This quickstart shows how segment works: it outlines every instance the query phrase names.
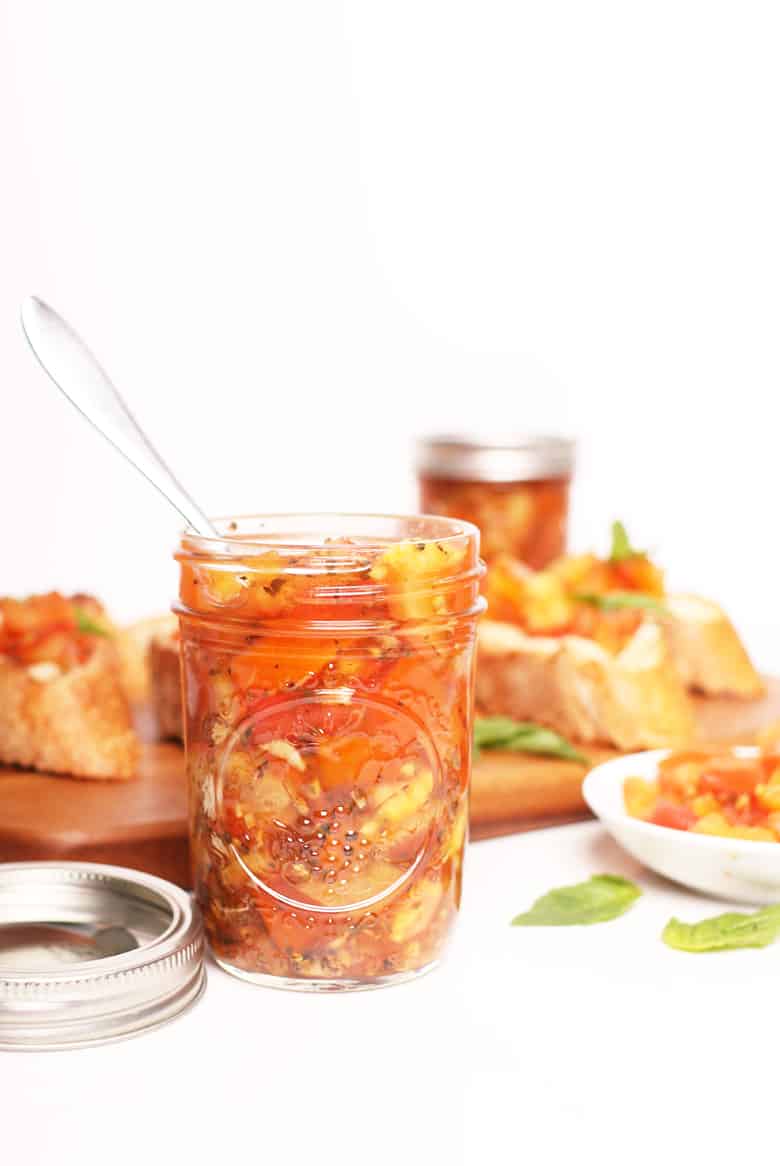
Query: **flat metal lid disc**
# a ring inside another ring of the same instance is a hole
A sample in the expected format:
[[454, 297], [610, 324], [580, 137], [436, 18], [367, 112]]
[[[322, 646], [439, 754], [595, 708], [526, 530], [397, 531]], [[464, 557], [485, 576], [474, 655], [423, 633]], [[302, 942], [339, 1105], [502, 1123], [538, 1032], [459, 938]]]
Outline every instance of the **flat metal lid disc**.
[[203, 927], [199, 912], [185, 891], [163, 879], [124, 868], [92, 863], [35, 862], [0, 865], [0, 1048], [54, 1049], [101, 1043], [137, 1033], [170, 1020], [197, 999], [205, 986]]

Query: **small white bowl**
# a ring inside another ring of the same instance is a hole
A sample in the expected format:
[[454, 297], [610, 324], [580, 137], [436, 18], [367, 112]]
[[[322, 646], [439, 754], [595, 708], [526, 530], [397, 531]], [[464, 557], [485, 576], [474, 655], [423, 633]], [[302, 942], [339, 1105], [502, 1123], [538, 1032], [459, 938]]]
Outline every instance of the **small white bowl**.
[[[583, 795], [589, 807], [619, 844], [641, 863], [660, 874], [686, 886], [720, 898], [755, 904], [780, 903], [780, 843], [743, 840], [694, 833], [655, 825], [630, 816], [626, 811], [623, 798], [623, 783], [629, 776], [655, 780], [659, 761], [669, 755], [670, 750], [657, 750], [620, 757], [597, 766], [587, 776], [583, 785]], [[755, 756], [759, 751], [753, 747], [735, 747], [734, 755], [745, 757]]]

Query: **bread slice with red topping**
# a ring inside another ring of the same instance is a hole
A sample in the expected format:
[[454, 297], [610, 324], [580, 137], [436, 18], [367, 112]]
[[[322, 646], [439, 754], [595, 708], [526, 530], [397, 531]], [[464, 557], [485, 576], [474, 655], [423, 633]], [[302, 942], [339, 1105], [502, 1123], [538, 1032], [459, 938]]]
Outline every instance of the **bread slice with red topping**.
[[87, 595], [64, 596], [53, 592], [24, 599], [0, 599], [0, 763], [86, 778], [126, 779], [135, 776], [140, 748], [132, 727], [129, 706], [120, 679], [119, 658], [112, 625], [98, 601]]
[[480, 623], [476, 699], [479, 711], [543, 723], [575, 740], [601, 742], [626, 750], [685, 745], [695, 729], [689, 691], [747, 699], [760, 698], [765, 687], [731, 621], [717, 604], [699, 597], [668, 594], [662, 572], [645, 552], [634, 549], [622, 524], [613, 524], [611, 555], [605, 559], [592, 554], [564, 556], [538, 572], [505, 555], [490, 564], [486, 580], [489, 616]]
[[476, 682], [476, 704], [481, 715], [502, 715], [546, 725], [577, 742], [610, 744], [624, 750], [686, 745], [694, 733], [693, 710], [661, 629], [653, 623], [641, 624], [619, 651], [611, 652], [596, 641], [575, 634], [555, 637], [531, 636], [516, 625], [485, 619], [478, 630], [479, 649]]

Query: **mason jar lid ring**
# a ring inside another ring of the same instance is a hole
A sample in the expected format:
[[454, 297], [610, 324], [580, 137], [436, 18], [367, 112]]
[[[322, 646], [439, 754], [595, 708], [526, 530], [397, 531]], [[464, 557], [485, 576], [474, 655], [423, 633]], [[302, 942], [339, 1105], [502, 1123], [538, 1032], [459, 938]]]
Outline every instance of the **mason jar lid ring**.
[[573, 472], [575, 456], [575, 442], [568, 438], [546, 435], [530, 435], [506, 438], [484, 439], [462, 435], [439, 435], [420, 439], [417, 444], [416, 467], [420, 475], [443, 479], [486, 482], [518, 482], [567, 477]]
[[62, 1049], [108, 1042], [156, 1027], [182, 1012], [199, 998], [205, 986], [203, 929], [199, 911], [185, 891], [163, 879], [134, 870], [101, 864], [70, 862], [0, 863], [0, 1049]]

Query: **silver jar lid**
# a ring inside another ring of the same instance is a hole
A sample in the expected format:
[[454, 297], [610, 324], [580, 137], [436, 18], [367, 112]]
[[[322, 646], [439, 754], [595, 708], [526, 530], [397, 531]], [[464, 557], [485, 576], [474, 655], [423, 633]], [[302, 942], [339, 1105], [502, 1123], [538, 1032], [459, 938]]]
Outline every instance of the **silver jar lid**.
[[574, 464], [575, 442], [567, 438], [551, 436], [522, 436], [515, 438], [479, 439], [456, 435], [426, 437], [418, 442], [416, 464], [419, 473], [436, 478], [492, 482], [530, 481], [571, 475]]
[[100, 864], [69, 862], [0, 863], [0, 1049], [57, 1049], [107, 1042], [158, 1026], [180, 1013], [200, 996], [205, 985], [203, 928], [199, 912], [185, 891], [162, 879], [133, 870]]

